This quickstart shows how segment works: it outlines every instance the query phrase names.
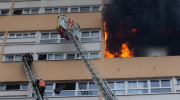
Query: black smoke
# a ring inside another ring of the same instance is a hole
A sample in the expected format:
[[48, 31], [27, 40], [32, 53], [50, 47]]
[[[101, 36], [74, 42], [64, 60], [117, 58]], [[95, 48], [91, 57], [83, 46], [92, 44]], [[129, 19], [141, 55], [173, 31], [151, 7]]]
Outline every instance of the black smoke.
[[[166, 48], [168, 52], [167, 53], [168, 56], [180, 55], [180, 0], [110, 0], [113, 1], [109, 4], [105, 5], [105, 7], [103, 13], [103, 21], [105, 21], [108, 34], [109, 35], [107, 39], [107, 48], [110, 52], [111, 53], [119, 52], [120, 54], [121, 45], [124, 43], [128, 42], [130, 49], [134, 49], [134, 55], [135, 57], [144, 56], [143, 53], [144, 49], [147, 48], [151, 47]], [[133, 32], [133, 29], [137, 30]]]

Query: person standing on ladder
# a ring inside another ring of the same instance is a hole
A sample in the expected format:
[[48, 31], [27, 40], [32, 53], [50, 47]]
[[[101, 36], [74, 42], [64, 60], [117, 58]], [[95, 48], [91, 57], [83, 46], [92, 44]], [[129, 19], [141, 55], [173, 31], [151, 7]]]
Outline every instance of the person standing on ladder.
[[28, 52], [27, 54], [23, 54], [22, 56], [22, 60], [25, 61], [26, 59], [28, 66], [32, 66], [31, 65], [33, 61], [33, 58], [32, 53]]
[[[34, 86], [37, 86], [41, 96], [43, 100], [44, 100], [43, 97], [45, 92], [46, 86], [45, 80], [44, 82], [42, 79], [43, 78], [38, 78], [35, 82]], [[38, 98], [38, 100], [39, 100], [39, 99]]]

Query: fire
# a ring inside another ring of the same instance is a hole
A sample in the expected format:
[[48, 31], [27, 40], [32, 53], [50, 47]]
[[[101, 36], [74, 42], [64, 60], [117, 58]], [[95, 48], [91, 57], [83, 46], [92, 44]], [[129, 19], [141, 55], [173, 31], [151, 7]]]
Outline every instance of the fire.
[[[113, 54], [110, 53], [107, 49], [107, 41], [108, 33], [106, 27], [106, 22], [104, 22], [104, 26], [105, 40], [105, 58], [110, 58], [121, 57], [125, 58], [126, 57], [134, 57], [133, 52], [134, 51], [130, 51], [128, 47], [128, 43], [127, 42], [123, 44], [122, 45], [122, 49], [120, 50], [120, 54], [117, 52]], [[136, 29], [133, 29], [133, 32], [136, 32]]]
[[106, 23], [104, 21], [104, 27], [105, 39], [105, 58], [114, 58], [116, 56], [114, 55], [109, 53], [109, 52], [106, 48], [107, 44], [106, 40], [107, 41], [108, 34], [106, 30]]
[[121, 54], [122, 52], [121, 57], [125, 58], [123, 57], [134, 57], [133, 52], [134, 51], [131, 52], [128, 47], [127, 43], [125, 43], [122, 45]]

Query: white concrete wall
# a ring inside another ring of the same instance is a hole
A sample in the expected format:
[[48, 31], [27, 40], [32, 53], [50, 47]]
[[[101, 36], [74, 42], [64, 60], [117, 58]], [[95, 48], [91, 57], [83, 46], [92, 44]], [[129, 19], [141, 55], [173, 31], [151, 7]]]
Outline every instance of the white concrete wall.
[[[0, 99], [1, 97], [27, 97], [29, 95], [29, 91], [26, 91], [26, 90], [6, 90], [6, 91], [4, 90], [4, 91], [0, 91]], [[1, 100], [1, 99], [0, 100]]]
[[[6, 45], [5, 47], [4, 54], [9, 54], [24, 53], [30, 52], [39, 53], [57, 52], [76, 52], [76, 50], [73, 44], [69, 43], [67, 44], [44, 44], [28, 45]], [[100, 42], [96, 42], [92, 43], [83, 43], [84, 46], [87, 51], [100, 51]]]
[[15, 2], [15, 4], [14, 8], [24, 8], [39, 7], [53, 7], [68, 6], [72, 6], [87, 5], [101, 5], [101, 0], [49, 0], [33, 1], [28, 1], [24, 0], [24, 2]]
[[11, 44], [24, 43], [36, 43], [37, 41], [37, 39], [35, 38], [22, 38], [18, 39], [8, 39], [6, 40], [6, 44]]
[[[3, 9], [10, 9], [11, 7], [12, 2], [0, 2], [0, 10]], [[13, 0], [11, 0], [11, 1], [12, 1]]]
[[4, 43], [3, 42], [3, 39], [0, 39], [0, 44]]
[[152, 94], [148, 94], [146, 95], [131, 95], [127, 96], [129, 95], [125, 96], [127, 95], [121, 96], [117, 96], [118, 100], [179, 100], [180, 98], [180, 94], [156, 94], [152, 95], [154, 94], [150, 95]]
[[[99, 97], [49, 97], [49, 100], [99, 100]], [[3, 98], [5, 99], [1, 98], [0, 99], [1, 100], [36, 100], [33, 98]]]

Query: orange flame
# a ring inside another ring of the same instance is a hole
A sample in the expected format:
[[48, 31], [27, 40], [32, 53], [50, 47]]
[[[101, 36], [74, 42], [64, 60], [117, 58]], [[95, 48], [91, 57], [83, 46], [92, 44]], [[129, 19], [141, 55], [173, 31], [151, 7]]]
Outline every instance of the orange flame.
[[134, 57], [133, 52], [134, 51], [131, 52], [128, 47], [127, 43], [125, 43], [122, 45], [121, 54], [122, 52], [121, 57], [125, 58], [123, 57]]
[[[128, 47], [128, 43], [126, 43], [122, 44], [122, 49], [120, 51], [121, 54], [120, 55], [117, 51], [115, 54], [111, 54], [107, 49], [107, 41], [108, 33], [106, 27], [106, 22], [104, 22], [104, 26], [105, 40], [105, 58], [110, 58], [121, 57], [125, 58], [123, 57], [134, 57], [133, 52], [134, 51], [130, 51]], [[136, 29], [133, 29], [133, 32], [136, 32]]]
[[110, 53], [106, 48], [107, 44], [106, 40], [107, 41], [108, 34], [106, 30], [106, 23], [104, 21], [104, 27], [105, 39], [105, 58], [114, 58], [116, 56], [112, 54], [110, 54]]

